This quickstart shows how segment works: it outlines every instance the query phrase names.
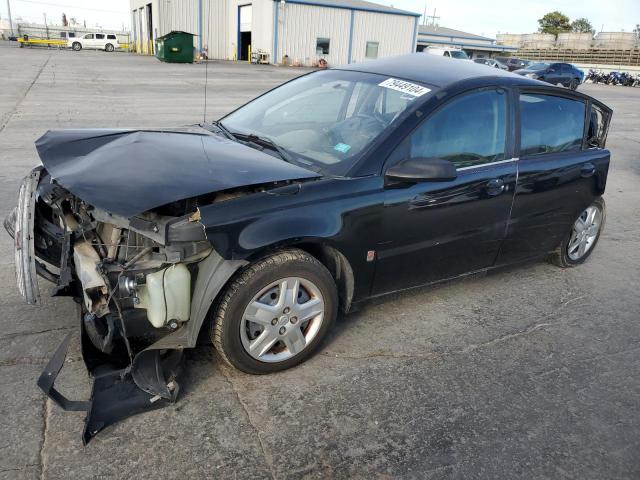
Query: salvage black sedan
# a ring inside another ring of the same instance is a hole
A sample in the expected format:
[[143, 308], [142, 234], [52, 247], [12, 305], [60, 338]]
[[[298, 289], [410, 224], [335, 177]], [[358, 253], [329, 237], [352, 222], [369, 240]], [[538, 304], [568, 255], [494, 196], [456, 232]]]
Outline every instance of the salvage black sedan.
[[119, 418], [175, 400], [178, 390], [176, 368], [183, 349], [194, 347], [203, 327], [226, 362], [245, 372], [260, 374], [287, 369], [305, 360], [317, 349], [339, 314], [372, 297], [540, 257], [549, 257], [557, 265], [568, 268], [584, 262], [594, 250], [605, 221], [604, 193], [609, 163], [605, 142], [612, 110], [590, 97], [471, 62], [453, 62], [434, 56], [415, 54], [311, 73], [276, 88], [212, 124], [167, 130], [69, 130], [48, 132], [35, 143], [42, 163], [23, 180], [16, 210], [4, 223], [15, 239], [18, 288], [30, 304], [40, 302], [37, 273], [53, 283], [52, 294], [74, 297], [82, 306], [81, 326], [83, 355], [95, 381], [90, 402], [69, 401], [54, 389], [54, 380], [63, 363], [69, 338], [59, 347], [38, 383], [63, 408], [88, 411], [84, 441]]

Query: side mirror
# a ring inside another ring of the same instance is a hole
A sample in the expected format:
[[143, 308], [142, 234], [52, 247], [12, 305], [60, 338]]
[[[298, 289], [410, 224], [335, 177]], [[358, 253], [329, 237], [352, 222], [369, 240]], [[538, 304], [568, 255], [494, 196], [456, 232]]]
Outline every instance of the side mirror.
[[410, 183], [414, 183], [430, 181], [451, 181], [458, 177], [455, 165], [449, 161], [437, 158], [409, 158], [389, 168], [386, 172], [385, 179], [393, 182]]
[[553, 68], [549, 68], [548, 72], [551, 73], [555, 73], [556, 71], [557, 70]]

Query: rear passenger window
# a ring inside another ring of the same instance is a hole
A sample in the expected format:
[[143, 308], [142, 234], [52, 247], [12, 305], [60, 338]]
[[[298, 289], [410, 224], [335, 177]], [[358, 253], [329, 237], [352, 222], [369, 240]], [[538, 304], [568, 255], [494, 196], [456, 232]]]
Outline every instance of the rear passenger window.
[[86, 34], [84, 37], [84, 39], [94, 39], [94, 35], [92, 34]]
[[460, 96], [452, 100], [431, 116], [410, 136], [410, 154], [412, 158], [439, 158], [451, 161], [459, 168], [473, 166], [503, 160], [505, 156], [507, 96], [503, 90], [486, 90]]
[[95, 37], [97, 39], [104, 39], [105, 37], [105, 35], [103, 34], [96, 34]]
[[580, 101], [550, 95], [534, 94], [520, 94], [521, 137], [520, 146], [520, 156], [526, 156], [577, 150], [581, 149], [584, 129], [585, 103]]
[[590, 121], [587, 138], [587, 146], [593, 148], [604, 148], [606, 143], [606, 139], [609, 121], [609, 113], [595, 104], [593, 104], [591, 108]]

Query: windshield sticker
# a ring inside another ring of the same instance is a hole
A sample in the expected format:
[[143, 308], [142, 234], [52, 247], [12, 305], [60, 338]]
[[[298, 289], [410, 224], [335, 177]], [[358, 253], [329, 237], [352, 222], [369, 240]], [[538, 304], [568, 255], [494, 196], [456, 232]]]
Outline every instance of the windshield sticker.
[[401, 92], [410, 95], [414, 97], [419, 97], [431, 91], [430, 89], [410, 82], [405, 81], [392, 78], [389, 78], [378, 85], [382, 87], [387, 88]]
[[334, 150], [338, 151], [342, 153], [346, 153], [350, 150], [351, 146], [343, 143], [339, 143], [334, 146]]

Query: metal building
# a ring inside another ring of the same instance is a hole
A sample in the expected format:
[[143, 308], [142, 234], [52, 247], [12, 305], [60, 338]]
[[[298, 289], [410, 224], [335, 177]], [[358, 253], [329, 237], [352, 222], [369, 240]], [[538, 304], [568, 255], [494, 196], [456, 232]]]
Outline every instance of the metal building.
[[430, 46], [439, 47], [462, 48], [471, 58], [484, 57], [490, 57], [508, 52], [514, 52], [518, 49], [511, 46], [497, 44], [495, 39], [444, 27], [427, 25], [420, 25], [418, 31], [417, 50], [421, 51]]
[[415, 51], [419, 14], [360, 0], [131, 0], [133, 41], [139, 53], [153, 54], [155, 39], [173, 30], [195, 33], [194, 46], [196, 54], [204, 53], [211, 59], [249, 60], [251, 56], [265, 59], [270, 63], [284, 63], [314, 66], [323, 59], [331, 66]]

